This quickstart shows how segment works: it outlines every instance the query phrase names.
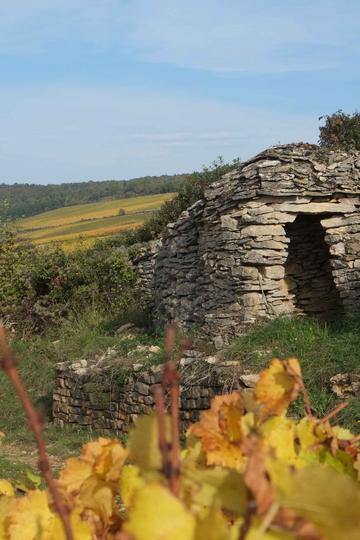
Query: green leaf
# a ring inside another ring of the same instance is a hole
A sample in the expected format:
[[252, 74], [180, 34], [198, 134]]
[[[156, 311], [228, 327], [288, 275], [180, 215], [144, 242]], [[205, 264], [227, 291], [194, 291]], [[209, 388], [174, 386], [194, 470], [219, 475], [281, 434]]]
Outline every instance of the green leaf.
[[31, 483], [34, 488], [39, 488], [41, 484], [42, 479], [40, 475], [36, 474], [30, 469], [26, 469], [25, 473], [27, 478]]

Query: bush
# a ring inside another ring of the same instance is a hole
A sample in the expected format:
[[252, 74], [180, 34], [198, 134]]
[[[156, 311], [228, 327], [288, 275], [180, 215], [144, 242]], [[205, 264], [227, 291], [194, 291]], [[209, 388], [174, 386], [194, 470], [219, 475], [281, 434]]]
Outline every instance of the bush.
[[30, 275], [29, 270], [33, 264], [35, 251], [29, 244], [23, 243], [18, 244], [16, 236], [17, 234], [16, 228], [5, 218], [0, 216], [0, 289], [1, 293], [0, 298], [0, 318], [7, 320], [21, 311], [20, 303], [21, 304], [33, 297], [33, 293], [30, 280]]
[[339, 110], [331, 115], [327, 115], [320, 117], [320, 120], [325, 119], [325, 124], [319, 128], [320, 132], [319, 141], [320, 146], [341, 149], [348, 151], [353, 149], [360, 150], [360, 113], [356, 112], [352, 114], [346, 114], [341, 110]]
[[124, 309], [128, 309], [141, 299], [140, 291], [133, 290], [136, 276], [127, 259], [125, 251], [100, 243], [90, 249], [71, 252], [65, 252], [59, 247], [37, 247], [17, 242], [15, 228], [7, 223], [0, 225], [0, 286], [2, 294], [0, 300], [0, 317], [6, 321], [13, 322], [38, 330], [43, 329], [46, 325], [55, 323], [73, 311], [82, 310], [89, 306], [96, 306], [105, 311], [111, 311], [114, 315]]

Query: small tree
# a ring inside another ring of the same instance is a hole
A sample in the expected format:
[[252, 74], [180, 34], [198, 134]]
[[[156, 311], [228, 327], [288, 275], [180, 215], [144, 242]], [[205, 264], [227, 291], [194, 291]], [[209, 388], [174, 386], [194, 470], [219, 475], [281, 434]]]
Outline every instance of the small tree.
[[319, 144], [324, 147], [337, 148], [347, 150], [355, 149], [356, 150], [360, 150], [360, 113], [358, 112], [351, 114], [344, 113], [342, 110], [339, 110], [331, 115], [325, 115], [320, 117], [319, 120], [324, 120], [324, 125], [320, 126]]

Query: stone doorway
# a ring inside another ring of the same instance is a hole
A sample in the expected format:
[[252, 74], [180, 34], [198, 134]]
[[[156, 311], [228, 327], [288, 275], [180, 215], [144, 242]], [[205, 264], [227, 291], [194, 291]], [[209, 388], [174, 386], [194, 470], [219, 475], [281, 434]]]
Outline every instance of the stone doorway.
[[285, 266], [285, 277], [290, 295], [294, 305], [295, 311], [325, 320], [330, 320], [336, 317], [341, 310], [341, 301], [333, 279], [331, 270], [329, 248], [325, 241], [325, 233], [320, 221], [325, 215], [299, 214], [294, 222], [286, 225], [286, 233], [289, 239], [288, 256]]

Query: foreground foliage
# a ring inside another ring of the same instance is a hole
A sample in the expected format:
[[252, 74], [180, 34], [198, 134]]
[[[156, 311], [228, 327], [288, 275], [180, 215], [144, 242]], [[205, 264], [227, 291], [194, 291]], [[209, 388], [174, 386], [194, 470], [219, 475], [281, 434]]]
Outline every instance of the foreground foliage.
[[[320, 420], [312, 416], [298, 361], [292, 357], [285, 361], [274, 359], [262, 373], [253, 392], [239, 392], [215, 397], [210, 410], [203, 412], [200, 421], [188, 429], [185, 446], [180, 456], [174, 456], [178, 447], [174, 439], [174, 417], [168, 418], [162, 427], [159, 413], [138, 418], [125, 448], [116, 440], [101, 438], [84, 446], [80, 456], [68, 460], [57, 481], [57, 486], [69, 511], [74, 538], [78, 540], [98, 538], [125, 540], [236, 540], [289, 540], [294, 538], [313, 540], [356, 540], [360, 535], [360, 456], [357, 438], [350, 431], [330, 424], [337, 411]], [[0, 481], [0, 539], [9, 540], [58, 539], [65, 538], [59, 516], [55, 513], [52, 499], [47, 491], [32, 490], [22, 497], [15, 497], [13, 486], [7, 481]], [[299, 395], [303, 396], [306, 414], [302, 419], [294, 419], [287, 415], [288, 407]], [[178, 457], [181, 463], [179, 468], [172, 467]]]

